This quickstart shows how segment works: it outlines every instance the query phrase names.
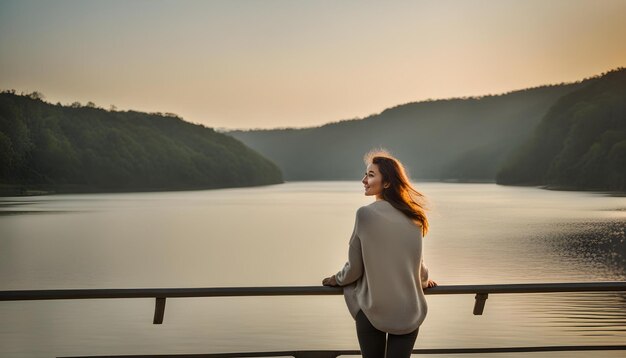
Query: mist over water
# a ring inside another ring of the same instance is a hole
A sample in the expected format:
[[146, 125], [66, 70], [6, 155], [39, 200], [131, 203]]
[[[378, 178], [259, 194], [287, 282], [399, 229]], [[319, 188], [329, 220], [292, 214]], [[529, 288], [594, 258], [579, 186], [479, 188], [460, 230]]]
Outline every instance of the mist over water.
[[[361, 183], [357, 181], [295, 182], [262, 187], [180, 192], [64, 195], [0, 198], [0, 290], [86, 288], [293, 286], [321, 285], [321, 279], [337, 272], [344, 265], [357, 208], [375, 200], [363, 195]], [[354, 324], [341, 295], [329, 296], [227, 297], [168, 299], [163, 325], [153, 325], [154, 299], [107, 299], [0, 302], [0, 357], [34, 357], [118, 354], [204, 353], [320, 349], [359, 349]], [[505, 187], [492, 184], [414, 183], [430, 202], [430, 230], [424, 239], [424, 257], [432, 278], [441, 285], [546, 282], [588, 282], [626, 280], [626, 198], [590, 192], [552, 191], [529, 187]], [[474, 295], [427, 295], [429, 311], [414, 348], [439, 348], [622, 344], [626, 339], [626, 293], [583, 293], [523, 294], [490, 294], [482, 316], [473, 316]], [[552, 353], [490, 354], [494, 357], [587, 357], [589, 352], [556, 352]], [[620, 357], [624, 352], [593, 352], [593, 356]]]

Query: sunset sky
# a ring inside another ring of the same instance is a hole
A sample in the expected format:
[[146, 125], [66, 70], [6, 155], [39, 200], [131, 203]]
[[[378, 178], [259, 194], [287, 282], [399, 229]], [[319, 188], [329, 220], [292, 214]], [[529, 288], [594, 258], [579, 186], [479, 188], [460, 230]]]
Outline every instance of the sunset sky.
[[98, 107], [176, 113], [188, 121], [222, 129], [247, 128], [304, 127], [370, 115], [399, 104], [423, 100], [499, 93], [545, 84], [575, 81], [626, 65], [626, 0], [424, 1], [295, 1], [291, 0], [227, 1], [0, 1], [0, 89], [14, 89], [18, 92], [41, 91], [49, 103], [95, 102]]

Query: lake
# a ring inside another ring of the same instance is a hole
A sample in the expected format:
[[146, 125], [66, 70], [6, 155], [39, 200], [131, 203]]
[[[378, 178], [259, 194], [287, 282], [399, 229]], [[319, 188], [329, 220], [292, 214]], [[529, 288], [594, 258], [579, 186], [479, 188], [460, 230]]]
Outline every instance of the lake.
[[[61, 195], [0, 198], [0, 290], [90, 288], [137, 288], [262, 286], [314, 286], [344, 267], [357, 208], [375, 200], [363, 195], [362, 184], [357, 180], [296, 182], [261, 187], [177, 192]], [[289, 350], [359, 349], [354, 323], [341, 295], [311, 296], [168, 298], [163, 325], [153, 325], [154, 298], [0, 302], [0, 357], [39, 357], [83, 355], [205, 353]], [[626, 198], [593, 192], [550, 191], [534, 187], [508, 187], [487, 183], [472, 184], [427, 182], [414, 184], [430, 200], [430, 231], [424, 239], [424, 258], [432, 277], [439, 285], [550, 282], [586, 282], [626, 280]], [[490, 294], [482, 316], [473, 316], [474, 295], [427, 295], [429, 310], [414, 348], [438, 348], [621, 344], [626, 343], [626, 292], [606, 293]], [[487, 357], [588, 357], [590, 352], [483, 354]], [[624, 357], [624, 351], [592, 352], [597, 357]], [[468, 358], [467, 354], [438, 356]]]

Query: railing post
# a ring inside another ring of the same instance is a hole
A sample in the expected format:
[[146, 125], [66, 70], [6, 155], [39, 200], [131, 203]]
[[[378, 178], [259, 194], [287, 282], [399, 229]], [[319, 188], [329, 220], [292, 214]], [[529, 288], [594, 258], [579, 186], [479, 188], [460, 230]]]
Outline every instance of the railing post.
[[482, 315], [486, 301], [487, 297], [488, 299], [488, 294], [486, 293], [477, 293], [475, 297], [475, 303], [473, 311], [474, 316], [475, 315]]
[[164, 315], [165, 305], [166, 301], [166, 297], [156, 297], [155, 307], [155, 311], [154, 315], [153, 324], [162, 324]]

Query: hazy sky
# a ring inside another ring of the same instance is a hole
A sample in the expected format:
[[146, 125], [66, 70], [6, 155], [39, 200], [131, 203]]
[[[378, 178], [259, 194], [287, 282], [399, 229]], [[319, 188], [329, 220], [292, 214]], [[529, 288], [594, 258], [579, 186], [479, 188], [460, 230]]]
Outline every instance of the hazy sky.
[[429, 99], [491, 94], [545, 84], [574, 81], [626, 65], [626, 0], [414, 1], [301, 1], [290, 0], [226, 1], [8, 1], [0, 0], [0, 88], [27, 92], [40, 91], [50, 103], [93, 102], [100, 107], [177, 113], [188, 121], [218, 128], [304, 127], [370, 115], [399, 104]]

